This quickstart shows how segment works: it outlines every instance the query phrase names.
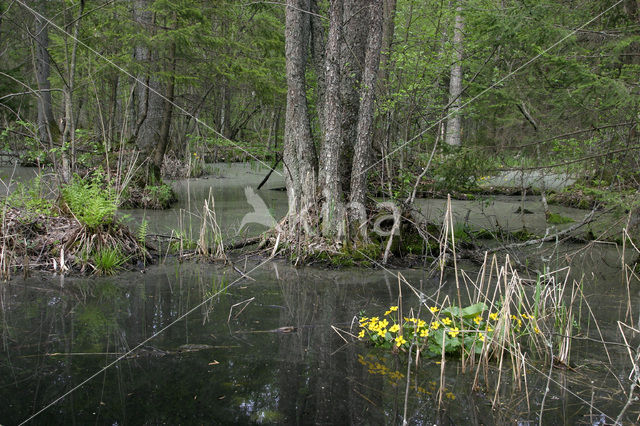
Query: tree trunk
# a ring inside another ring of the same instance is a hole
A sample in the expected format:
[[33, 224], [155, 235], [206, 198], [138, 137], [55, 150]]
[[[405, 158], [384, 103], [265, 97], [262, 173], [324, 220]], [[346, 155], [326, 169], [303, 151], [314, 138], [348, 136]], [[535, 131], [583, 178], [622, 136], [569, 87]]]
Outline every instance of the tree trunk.
[[323, 227], [323, 234], [327, 237], [338, 236], [342, 233], [340, 229], [342, 206], [343, 202], [338, 177], [338, 168], [341, 149], [343, 144], [341, 122], [341, 116], [342, 104], [340, 94], [340, 31], [343, 13], [343, 0], [331, 0], [330, 5], [329, 30], [326, 51], [325, 79], [326, 83], [324, 113], [325, 126], [324, 139], [320, 159], [319, 178], [324, 200], [322, 209]]
[[309, 0], [288, 0], [286, 11], [285, 45], [287, 88], [287, 100], [285, 126], [284, 147], [285, 178], [289, 204], [289, 210], [288, 217], [292, 225], [292, 230], [296, 230], [301, 222], [309, 232], [313, 231], [308, 226], [308, 219], [313, 212], [313, 208], [316, 196], [315, 192], [316, 182], [316, 164], [315, 149], [312, 138], [307, 105], [305, 76], [307, 51], [309, 36], [309, 15], [303, 11], [309, 11]]
[[[143, 44], [135, 46], [134, 53], [135, 59], [144, 70], [145, 77], [140, 76], [136, 88], [137, 111], [136, 116], [137, 122], [142, 118], [136, 141], [137, 146], [147, 157], [151, 154], [158, 136], [158, 131], [161, 127], [164, 108], [164, 103], [159, 94], [162, 90], [162, 86], [158, 80], [152, 77], [155, 58], [153, 53], [149, 47]], [[150, 4], [149, 0], [134, 0], [134, 21], [140, 26], [139, 30], [149, 35], [152, 33], [153, 13], [149, 10]], [[139, 83], [146, 80], [146, 84]]]
[[169, 50], [170, 70], [169, 68], [170, 76], [166, 91], [166, 98], [164, 101], [164, 105], [162, 117], [162, 124], [153, 155], [151, 167], [151, 182], [161, 182], [161, 170], [164, 158], [169, 142], [170, 129], [171, 125], [173, 109], [175, 86], [176, 54], [176, 44], [174, 40], [170, 46]]
[[[366, 199], [367, 168], [370, 160], [369, 155], [371, 150], [372, 142], [374, 114], [374, 106], [377, 78], [379, 70], [383, 28], [382, 24], [383, 20], [382, 0], [372, 0], [371, 5], [371, 23], [370, 23], [360, 96], [360, 105], [358, 117], [357, 137], [354, 152], [351, 179], [350, 202], [364, 206]], [[353, 209], [352, 212], [357, 213], [356, 224], [360, 225], [367, 217], [361, 217], [362, 209]]]
[[342, 130], [344, 143], [340, 156], [340, 176], [341, 186], [344, 192], [349, 192], [351, 174], [351, 169], [354, 147], [357, 136], [358, 116], [360, 105], [360, 87], [365, 57], [365, 53], [368, 31], [370, 23], [370, 0], [344, 0], [343, 28], [343, 41], [341, 45], [341, 85], [342, 107]]
[[[60, 144], [60, 130], [53, 115], [51, 91], [51, 87], [49, 79], [50, 75], [50, 58], [48, 50], [49, 37], [48, 36], [48, 23], [36, 15], [35, 20], [35, 58], [34, 56], [36, 77], [39, 93], [37, 108], [38, 117], [37, 118], [38, 136], [42, 146], [48, 146], [52, 153], [53, 161], [55, 167], [57, 170], [57, 161], [53, 152], [54, 146]], [[39, 5], [42, 13], [46, 16], [45, 8], [47, 2], [42, 1]]]
[[326, 83], [325, 80], [325, 69], [326, 65], [325, 52], [325, 32], [323, 20], [319, 17], [320, 11], [318, 7], [317, 0], [311, 0], [311, 10], [315, 15], [310, 16], [310, 35], [311, 39], [310, 44], [312, 60], [317, 79], [317, 86], [315, 103], [318, 107], [317, 112], [320, 131], [323, 135], [326, 129], [325, 124], [324, 112]]
[[[73, 95], [75, 83], [76, 65], [79, 27], [84, 10], [85, 2], [81, 1], [77, 19], [74, 19], [74, 25], [71, 56], [68, 56], [68, 39], [65, 39], [65, 43], [67, 56], [67, 82], [63, 91], [64, 93], [65, 117], [62, 135], [63, 148], [61, 152], [62, 160], [62, 177], [63, 181], [67, 182], [71, 179], [71, 174], [75, 166], [75, 118], [73, 112]], [[69, 17], [73, 19], [73, 14]]]
[[464, 26], [463, 22], [461, 0], [456, 0], [457, 2], [454, 30], [453, 42], [454, 56], [455, 61], [451, 68], [450, 87], [449, 91], [450, 95], [449, 102], [450, 103], [445, 142], [451, 146], [461, 146], [461, 117], [460, 113], [462, 86], [462, 69], [461, 64], [463, 56], [463, 30]]

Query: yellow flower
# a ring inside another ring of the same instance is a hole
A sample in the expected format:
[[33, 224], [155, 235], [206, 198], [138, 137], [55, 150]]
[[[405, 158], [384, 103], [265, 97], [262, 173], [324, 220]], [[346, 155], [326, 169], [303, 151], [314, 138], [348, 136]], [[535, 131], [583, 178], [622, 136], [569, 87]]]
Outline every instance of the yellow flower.
[[379, 328], [377, 332], [378, 335], [382, 337], [385, 337], [387, 330], [384, 328]]
[[429, 330], [427, 329], [422, 329], [420, 332], [420, 337], [428, 337], [429, 335]]
[[535, 328], [534, 326], [534, 331], [536, 334], [540, 334], [541, 333], [540, 329], [536, 326]]
[[396, 345], [399, 347], [407, 342], [402, 335], [400, 335], [396, 337], [395, 340]]
[[479, 316], [474, 317], [473, 321], [477, 324], [481, 324], [479, 323], [482, 322], [482, 317], [478, 315]]
[[399, 332], [400, 326], [399, 328], [398, 324], [394, 324], [393, 326], [389, 328], [389, 331], [393, 333], [397, 332], [398, 330]]
[[521, 314], [521, 317], [525, 319], [529, 319], [530, 318], [526, 313], [522, 313], [524, 314]]
[[498, 319], [498, 313], [496, 312], [492, 313], [490, 313], [489, 316], [490, 319], [495, 321], [496, 320]]
[[482, 342], [486, 341], [485, 340], [485, 335], [483, 333], [479, 333], [478, 336], [479, 336], [479, 340]]
[[440, 309], [437, 307], [429, 307], [429, 311], [430, 309], [431, 313], [435, 313], [434, 314], [438, 312]]
[[390, 309], [386, 311], [384, 315], [386, 316], [387, 315], [391, 314], [391, 313], [396, 311], [398, 310], [398, 306], [392, 306], [389, 308]]
[[440, 327], [440, 323], [436, 321], [433, 322], [432, 321], [430, 325], [431, 329], [436, 330]]
[[459, 333], [459, 329], [457, 327], [452, 327], [448, 333], [450, 337], [455, 338]]
[[386, 328], [389, 323], [387, 319], [383, 319], [385, 320], [379, 322], [379, 327], [384, 328]]
[[426, 326], [426, 322], [423, 320], [419, 320], [417, 325], [418, 325], [419, 328], [422, 328]]
[[360, 331], [358, 335], [358, 338], [363, 338], [365, 334], [365, 330], [363, 329], [361, 330]]
[[455, 396], [452, 392], [449, 392], [445, 394], [446, 398], [453, 400], [455, 400], [456, 397]]
[[493, 330], [493, 328], [492, 327], [488, 327], [486, 331], [488, 332], [492, 332]]
[[447, 325], [447, 326], [451, 324], [452, 322], [450, 318], [446, 317], [442, 319], [442, 324]]

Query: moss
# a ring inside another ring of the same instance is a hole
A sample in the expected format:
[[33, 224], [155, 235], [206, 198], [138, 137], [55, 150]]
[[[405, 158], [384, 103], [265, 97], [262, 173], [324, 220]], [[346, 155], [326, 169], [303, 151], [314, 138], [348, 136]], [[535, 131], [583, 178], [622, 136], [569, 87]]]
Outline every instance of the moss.
[[537, 235], [529, 231], [525, 228], [521, 229], [510, 234], [515, 240], [524, 242], [533, 239], [537, 238]]
[[554, 213], [550, 213], [548, 219], [547, 217], [547, 222], [550, 224], [564, 224], [574, 222], [574, 220], [570, 218]]

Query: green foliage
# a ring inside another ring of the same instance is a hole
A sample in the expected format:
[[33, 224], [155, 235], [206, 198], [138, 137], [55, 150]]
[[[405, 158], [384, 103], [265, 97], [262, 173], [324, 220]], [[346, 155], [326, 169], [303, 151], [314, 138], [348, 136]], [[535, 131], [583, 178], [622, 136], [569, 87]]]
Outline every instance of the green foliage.
[[16, 184], [14, 191], [7, 197], [7, 202], [10, 207], [13, 207], [24, 211], [28, 217], [35, 215], [55, 216], [57, 212], [52, 201], [45, 196], [45, 186], [43, 185], [41, 176], [38, 176], [33, 179], [25, 183], [20, 182]]
[[174, 199], [174, 195], [172, 187], [164, 182], [159, 185], [151, 185], [146, 187], [151, 201], [151, 205], [159, 206], [162, 208], [167, 208], [171, 203]]
[[145, 219], [143, 219], [138, 229], [136, 236], [138, 243], [139, 243], [143, 246], [145, 245], [148, 229], [148, 221]]
[[453, 149], [446, 147], [438, 157], [434, 158], [433, 169], [433, 173], [437, 181], [437, 185], [440, 189], [451, 190], [468, 190], [476, 187], [479, 179], [488, 173], [487, 167], [491, 164], [489, 160], [477, 150], [463, 147], [461, 148]]
[[[396, 348], [409, 349], [412, 344], [422, 348], [422, 352], [432, 356], [440, 356], [443, 352], [447, 354], [474, 353], [478, 354], [482, 352], [485, 342], [490, 343], [494, 337], [495, 329], [501, 320], [499, 312], [490, 312], [485, 316], [487, 307], [484, 303], [480, 302], [461, 309], [453, 305], [442, 309], [435, 307], [429, 308], [430, 321], [414, 317], [405, 317], [400, 321], [398, 317], [398, 306], [391, 306], [384, 314], [382, 320], [378, 317], [361, 317], [359, 321], [360, 332], [358, 338], [370, 341], [375, 345], [387, 348]], [[506, 320], [517, 336], [521, 337], [533, 333], [540, 333], [534, 316], [523, 314], [519, 316], [512, 315]]]
[[103, 247], [96, 250], [92, 257], [97, 274], [102, 275], [113, 275], [122, 268], [125, 263], [129, 260], [129, 257], [125, 255], [119, 247], [115, 246], [113, 247]]
[[565, 224], [569, 223], [574, 222], [574, 220], [570, 218], [554, 213], [550, 213], [548, 219], [547, 217], [547, 222], [550, 224]]
[[85, 226], [90, 229], [95, 229], [100, 226], [110, 224], [114, 221], [118, 203], [115, 192], [109, 188], [105, 189], [101, 173], [94, 173], [93, 178], [83, 179], [76, 175], [70, 183], [62, 187], [61, 192], [62, 199], [72, 215], [78, 219]]

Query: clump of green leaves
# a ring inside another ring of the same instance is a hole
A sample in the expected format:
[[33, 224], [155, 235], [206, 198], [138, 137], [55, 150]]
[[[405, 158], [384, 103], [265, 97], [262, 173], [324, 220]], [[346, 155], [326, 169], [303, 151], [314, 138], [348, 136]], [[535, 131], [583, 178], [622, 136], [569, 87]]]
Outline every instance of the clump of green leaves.
[[115, 192], [110, 188], [105, 188], [102, 180], [102, 173], [96, 172], [91, 179], [83, 179], [76, 175], [70, 183], [64, 186], [61, 190], [62, 200], [72, 214], [84, 225], [90, 229], [94, 229], [102, 225], [110, 225], [114, 220], [118, 204]]
[[548, 219], [547, 217], [547, 222], [550, 224], [565, 224], [573, 222], [573, 219], [554, 213], [550, 213]]
[[476, 150], [465, 148], [459, 148], [455, 149], [446, 147], [441, 154], [434, 158], [433, 168], [433, 172], [437, 180], [437, 186], [441, 189], [466, 190], [475, 188], [479, 179], [488, 173], [487, 167], [490, 163], [486, 156]]
[[45, 189], [40, 176], [26, 183], [18, 183], [15, 189], [7, 198], [7, 202], [9, 206], [22, 210], [28, 215], [43, 215], [52, 216], [56, 214], [53, 202], [45, 197], [44, 192]]
[[145, 187], [148, 193], [149, 199], [149, 204], [158, 208], [168, 208], [174, 199], [174, 194], [171, 186], [165, 183], [161, 183], [160, 185], [152, 185]]
[[128, 261], [129, 257], [125, 255], [119, 247], [115, 246], [116, 247], [104, 247], [97, 250], [93, 256], [94, 265], [98, 274], [103, 275], [113, 275]]
[[[428, 321], [414, 317], [397, 318], [398, 306], [391, 306], [384, 314], [383, 318], [375, 317], [362, 317], [359, 321], [360, 330], [357, 338], [368, 340], [378, 346], [389, 348], [401, 348], [408, 349], [414, 343], [421, 348], [422, 353], [426, 353], [432, 356], [440, 356], [443, 352], [448, 354], [473, 353], [480, 354], [485, 345], [485, 341], [491, 342], [500, 317], [500, 312], [490, 312], [485, 316], [487, 306], [481, 302], [462, 308], [451, 306], [441, 309], [435, 306], [428, 309], [432, 318]], [[536, 324], [534, 316], [523, 314], [520, 317], [513, 315], [508, 319], [515, 331], [521, 335], [540, 332]]]

